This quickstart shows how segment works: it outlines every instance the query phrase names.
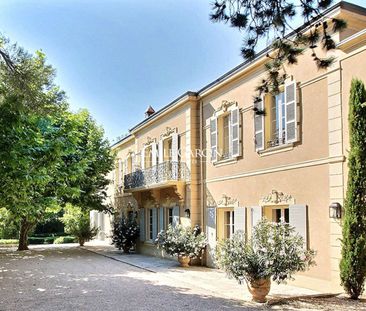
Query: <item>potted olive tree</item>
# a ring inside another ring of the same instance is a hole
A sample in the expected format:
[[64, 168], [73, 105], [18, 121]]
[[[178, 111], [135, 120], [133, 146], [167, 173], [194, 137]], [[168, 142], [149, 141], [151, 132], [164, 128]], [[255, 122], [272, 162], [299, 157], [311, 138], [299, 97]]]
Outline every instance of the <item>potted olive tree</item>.
[[236, 279], [241, 284], [245, 281], [252, 296], [254, 301], [262, 303], [266, 301], [266, 297], [270, 290], [271, 280], [280, 284], [292, 279], [296, 272], [304, 271], [314, 264], [315, 251], [304, 249], [304, 238], [295, 232], [295, 228], [286, 222], [275, 223], [262, 219], [254, 228], [252, 239], [247, 243], [244, 234], [240, 233], [235, 233], [232, 239], [223, 240], [219, 242], [216, 251], [216, 258], [218, 266], [227, 272], [228, 276]]
[[169, 225], [167, 230], [159, 232], [155, 242], [158, 248], [158, 249], [162, 249], [169, 255], [173, 256], [177, 256], [179, 262], [182, 267], [188, 267], [189, 263], [192, 258], [197, 258], [201, 255], [202, 251], [207, 245], [207, 239], [198, 226], [193, 229], [189, 227], [184, 227], [180, 225], [174, 226]]

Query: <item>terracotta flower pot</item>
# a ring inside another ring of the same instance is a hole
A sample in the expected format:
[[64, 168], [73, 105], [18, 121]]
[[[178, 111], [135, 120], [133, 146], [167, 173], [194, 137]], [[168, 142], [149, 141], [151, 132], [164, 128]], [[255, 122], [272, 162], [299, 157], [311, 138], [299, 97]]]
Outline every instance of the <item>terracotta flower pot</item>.
[[186, 256], [178, 256], [178, 260], [180, 264], [181, 267], [189, 267], [190, 257]]
[[271, 282], [270, 278], [266, 278], [268, 279], [260, 279], [249, 282], [247, 284], [249, 292], [252, 294], [253, 301], [257, 302], [262, 303], [266, 302], [266, 297], [268, 294], [270, 290]]

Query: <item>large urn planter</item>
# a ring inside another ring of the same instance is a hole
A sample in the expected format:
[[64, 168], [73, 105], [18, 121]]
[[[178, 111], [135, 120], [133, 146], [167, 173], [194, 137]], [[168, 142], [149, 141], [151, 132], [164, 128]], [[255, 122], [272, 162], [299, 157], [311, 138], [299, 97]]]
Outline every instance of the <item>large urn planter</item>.
[[259, 303], [264, 303], [267, 301], [266, 297], [270, 291], [271, 283], [270, 277], [265, 279], [258, 279], [247, 283], [248, 289], [252, 296], [252, 300]]
[[180, 256], [182, 255], [178, 256], [178, 260], [180, 264], [181, 267], [189, 267], [190, 259], [190, 257], [186, 256]]

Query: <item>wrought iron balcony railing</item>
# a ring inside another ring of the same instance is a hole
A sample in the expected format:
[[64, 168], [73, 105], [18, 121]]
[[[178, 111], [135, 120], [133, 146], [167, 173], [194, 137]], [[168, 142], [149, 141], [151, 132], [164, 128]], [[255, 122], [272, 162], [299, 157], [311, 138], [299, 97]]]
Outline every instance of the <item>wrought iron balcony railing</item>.
[[147, 187], [171, 181], [185, 181], [189, 179], [189, 172], [187, 167], [184, 162], [175, 162], [167, 161], [143, 170], [140, 169], [124, 176], [124, 189], [126, 190], [143, 187]]

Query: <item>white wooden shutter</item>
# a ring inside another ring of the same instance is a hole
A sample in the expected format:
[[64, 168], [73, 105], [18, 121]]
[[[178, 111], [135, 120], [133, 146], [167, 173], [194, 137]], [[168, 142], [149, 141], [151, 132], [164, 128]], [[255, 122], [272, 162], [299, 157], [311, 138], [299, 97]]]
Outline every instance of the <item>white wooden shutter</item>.
[[231, 111], [230, 116], [230, 155], [233, 157], [237, 157], [241, 155], [241, 150], [240, 119], [239, 108], [236, 108]]
[[172, 162], [178, 162], [178, 158], [179, 154], [178, 151], [178, 142], [179, 136], [178, 138], [178, 133], [173, 133], [172, 136], [172, 150], [170, 151], [171, 153]]
[[296, 85], [296, 81], [292, 81], [285, 84], [285, 95], [284, 93], [285, 101], [285, 129], [286, 133], [285, 137], [286, 143], [289, 143], [297, 141], [298, 134], [297, 131], [297, 106]]
[[302, 236], [304, 240], [304, 246], [307, 247], [307, 206], [305, 205], [290, 205], [289, 208], [289, 223], [296, 228], [296, 230], [300, 236]]
[[145, 209], [143, 208], [142, 207], [139, 211], [139, 221], [140, 237], [140, 241], [145, 241], [146, 237], [145, 230]]
[[164, 213], [165, 209], [162, 207], [160, 207], [159, 210], [159, 229], [160, 231], [165, 229], [164, 226]]
[[[254, 118], [254, 124], [255, 138], [254, 136], [255, 142], [255, 149], [256, 151], [260, 151], [264, 149], [264, 114], [259, 114], [255, 113]], [[264, 109], [264, 96], [262, 96], [262, 100], [257, 103], [253, 103], [255, 107], [262, 112]]]
[[135, 172], [136, 170], [137, 165], [136, 164], [137, 158], [136, 154], [132, 154], [134, 155], [131, 155], [132, 159], [132, 172]]
[[211, 255], [213, 257], [215, 252], [216, 242], [216, 208], [212, 207], [208, 207], [210, 208], [206, 208], [206, 234], [209, 246], [208, 251]]
[[179, 213], [180, 215], [179, 211], [179, 209], [180, 211], [179, 206], [175, 206], [173, 209], [173, 224], [172, 222], [173, 227], [177, 226], [179, 223], [179, 215], [180, 217]]
[[141, 151], [141, 157], [140, 155], [141, 163], [141, 169], [144, 170], [145, 166], [145, 147], [143, 147], [143, 149]]
[[157, 164], [157, 145], [156, 143], [152, 143], [151, 147], [152, 157], [152, 166], [156, 166]]
[[159, 164], [164, 162], [164, 149], [163, 140], [160, 140], [158, 144], [158, 150]]
[[121, 187], [122, 185], [122, 159], [119, 159], [118, 162], [118, 187]]
[[212, 117], [210, 121], [210, 133], [211, 151], [211, 161], [213, 162], [217, 161], [217, 137], [218, 139], [217, 130], [217, 119], [216, 117]]
[[253, 229], [258, 223], [262, 218], [262, 207], [260, 206], [255, 206], [251, 207], [251, 218], [252, 232], [253, 230]]
[[153, 240], [155, 240], [157, 236], [158, 230], [158, 219], [157, 208], [153, 208], [152, 211], [152, 226]]
[[246, 232], [245, 228], [246, 220], [246, 208], [244, 207], [237, 207], [235, 208], [234, 209], [234, 231], [236, 232], [240, 232], [244, 233]]

